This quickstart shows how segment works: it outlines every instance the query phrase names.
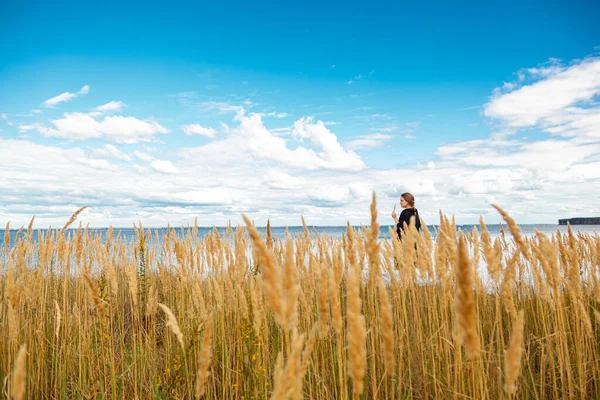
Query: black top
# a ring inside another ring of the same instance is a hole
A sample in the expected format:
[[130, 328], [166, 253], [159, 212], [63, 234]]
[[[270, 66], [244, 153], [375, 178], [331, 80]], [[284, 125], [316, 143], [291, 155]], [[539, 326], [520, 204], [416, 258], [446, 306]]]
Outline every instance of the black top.
[[417, 209], [415, 208], [405, 208], [401, 213], [399, 217], [399, 221], [396, 227], [396, 231], [400, 239], [404, 228], [404, 222], [408, 227], [410, 224], [410, 220], [413, 215], [415, 218], [415, 226], [417, 230], [421, 230], [421, 224]]

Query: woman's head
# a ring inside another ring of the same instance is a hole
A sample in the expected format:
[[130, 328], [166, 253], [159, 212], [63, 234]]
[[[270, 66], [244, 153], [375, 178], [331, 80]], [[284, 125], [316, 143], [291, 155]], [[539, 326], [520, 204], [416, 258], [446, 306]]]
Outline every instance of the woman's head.
[[413, 208], [415, 205], [415, 200], [414, 196], [410, 193], [406, 192], [408, 193], [403, 193], [400, 197], [400, 203], [402, 208], [409, 208], [407, 207]]

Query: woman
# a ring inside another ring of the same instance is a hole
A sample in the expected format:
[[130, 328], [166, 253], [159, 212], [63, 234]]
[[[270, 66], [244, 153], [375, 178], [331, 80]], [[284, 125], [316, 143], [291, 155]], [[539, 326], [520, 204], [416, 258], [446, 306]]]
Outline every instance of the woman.
[[417, 209], [414, 208], [415, 202], [414, 196], [410, 193], [403, 193], [400, 197], [400, 204], [403, 209], [398, 219], [396, 212], [395, 213], [396, 205], [392, 213], [392, 216], [396, 224], [396, 231], [398, 235], [398, 238], [401, 238], [404, 231], [404, 223], [408, 226], [410, 225], [410, 221], [413, 216], [415, 219], [415, 226], [417, 230], [421, 230], [421, 224]]

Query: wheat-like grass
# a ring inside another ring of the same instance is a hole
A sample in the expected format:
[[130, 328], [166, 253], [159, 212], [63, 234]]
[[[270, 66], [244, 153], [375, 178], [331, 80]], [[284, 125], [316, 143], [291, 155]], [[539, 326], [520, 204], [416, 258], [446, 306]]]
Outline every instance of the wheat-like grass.
[[87, 272], [83, 275], [87, 282], [92, 293], [92, 298], [96, 307], [99, 316], [101, 320], [105, 320], [105, 313], [104, 306], [100, 297], [99, 291], [97, 287]]
[[396, 376], [396, 370], [395, 339], [394, 335], [393, 322], [393, 315], [391, 303], [389, 297], [383, 278], [379, 278], [378, 282], [378, 286], [380, 302], [380, 321], [382, 342], [383, 342], [384, 357], [386, 365], [386, 373], [391, 376]]
[[520, 233], [520, 229], [517, 225], [514, 219], [509, 216], [508, 213], [497, 205], [493, 204], [492, 205], [501, 215], [507, 224], [508, 227], [520, 250], [523, 255], [527, 260], [531, 260], [530, 252], [527, 244]]
[[176, 337], [183, 351], [184, 349], [183, 334], [180, 329], [178, 322], [175, 316], [169, 307], [164, 304], [160, 303], [158, 305], [163, 311], [167, 317], [166, 325]]
[[467, 351], [467, 355], [471, 358], [479, 358], [480, 344], [477, 332], [476, 309], [473, 291], [473, 279], [472, 277], [473, 271], [469, 257], [466, 241], [462, 231], [459, 238], [458, 255], [457, 286], [456, 313], [457, 322], [462, 343], [464, 344]]
[[360, 280], [357, 268], [350, 268], [347, 284], [347, 296], [348, 344], [348, 373], [353, 378], [352, 387], [353, 398], [358, 398], [363, 393], [366, 362], [366, 326], [365, 319], [361, 311], [362, 302], [360, 296]]
[[207, 321], [202, 338], [202, 346], [200, 354], [198, 370], [196, 375], [195, 390], [195, 398], [197, 400], [203, 397], [206, 391], [206, 385], [209, 375], [209, 368], [212, 358], [212, 328], [211, 323]]
[[521, 361], [523, 350], [524, 312], [520, 310], [513, 324], [513, 328], [509, 346], [506, 351], [504, 364], [505, 374], [505, 391], [509, 396], [513, 396], [517, 390], [516, 383], [518, 377], [519, 377], [521, 369]]
[[288, 328], [288, 321], [286, 317], [286, 299], [282, 294], [282, 284], [281, 271], [278, 265], [275, 257], [272, 251], [268, 248], [251, 222], [244, 214], [243, 217], [260, 261], [262, 278], [264, 283], [264, 288], [268, 303], [275, 316], [276, 320], [283, 329]]
[[[566, 233], [523, 235], [508, 243], [502, 232], [494, 238], [481, 219], [481, 228], [457, 234], [455, 220], [442, 214], [435, 235], [417, 232], [411, 223], [402, 241], [379, 236], [375, 197], [363, 216], [371, 215], [371, 226], [354, 229], [349, 221], [340, 239], [308, 227], [302, 218], [304, 233], [278, 238], [271, 229], [271, 246], [261, 239], [253, 225], [206, 230], [203, 237], [197, 227], [167, 228], [166, 232], [152, 231], [136, 223], [134, 241], [112, 229], [100, 233], [81, 224], [74, 231], [40, 230], [33, 235], [33, 226], [5, 235], [0, 262], [0, 326], [0, 372], [5, 397], [15, 395], [18, 346], [27, 342], [26, 398], [176, 398], [263, 399], [274, 397], [293, 399], [439, 399], [452, 398], [496, 399], [514, 397], [547, 399], [600, 397], [600, 350], [594, 336], [600, 324], [597, 302], [600, 277], [600, 236], [578, 233], [572, 228]], [[475, 268], [479, 251], [483, 253], [491, 277]], [[165, 304], [176, 306], [177, 318]]]
[[61, 230], [60, 232], [61, 236], [66, 230], [77, 218], [80, 213], [88, 207], [89, 206], [84, 206], [75, 211], [65, 224]]
[[17, 400], [21, 400], [24, 398], [26, 390], [26, 371], [27, 345], [23, 344], [19, 349], [16, 359], [13, 374], [12, 395], [12, 399]]

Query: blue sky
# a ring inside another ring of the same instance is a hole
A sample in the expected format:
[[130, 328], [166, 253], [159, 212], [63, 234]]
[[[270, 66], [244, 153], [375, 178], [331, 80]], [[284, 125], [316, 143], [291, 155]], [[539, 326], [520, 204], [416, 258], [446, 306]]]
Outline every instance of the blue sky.
[[480, 215], [498, 221], [488, 204], [498, 202], [524, 223], [555, 222], [558, 217], [600, 214], [600, 207], [591, 196], [599, 190], [600, 112], [598, 105], [600, 28], [595, 19], [600, 10], [597, 2], [477, 2], [416, 4], [346, 2], [342, 5], [322, 1], [297, 3], [142, 2], [89, 4], [81, 2], [2, 2], [0, 12], [0, 148], [7, 157], [0, 157], [0, 219], [23, 225], [34, 214], [41, 225], [58, 224], [78, 205], [91, 204], [84, 217], [92, 225], [129, 226], [137, 218], [155, 226], [190, 222], [195, 216], [205, 225], [239, 222], [242, 211], [263, 224], [269, 217], [275, 225], [297, 225], [301, 214], [318, 225], [368, 222], [369, 193], [377, 191], [383, 222], [405, 189], [415, 193], [422, 216], [434, 222], [439, 209], [455, 215], [460, 223], [475, 223]]

